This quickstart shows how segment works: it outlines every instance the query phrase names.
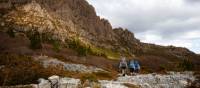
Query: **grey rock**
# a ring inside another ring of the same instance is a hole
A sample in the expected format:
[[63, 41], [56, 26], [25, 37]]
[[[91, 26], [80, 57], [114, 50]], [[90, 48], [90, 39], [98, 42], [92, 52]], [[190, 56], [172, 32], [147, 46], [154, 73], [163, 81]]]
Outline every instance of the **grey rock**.
[[38, 87], [39, 88], [51, 88], [51, 85], [49, 81], [42, 78], [41, 78], [37, 81], [39, 82]]
[[55, 58], [50, 57], [46, 56], [37, 56], [33, 57], [36, 58], [34, 59], [42, 63], [45, 68], [46, 66], [46, 68], [50, 66], [61, 66], [64, 70], [69, 71], [71, 71], [85, 73], [100, 72], [106, 72], [106, 71], [100, 68], [98, 68], [91, 66], [87, 66], [80, 64], [76, 64], [66, 63], [62, 61], [58, 60]]
[[61, 77], [55, 75], [50, 77], [49, 76], [48, 80], [42, 79], [43, 78], [39, 79], [39, 83], [37, 88], [77, 88], [81, 85], [81, 81], [78, 79], [63, 77], [65, 78], [59, 78]]
[[168, 72], [170, 73], [165, 75], [157, 74], [144, 74], [133, 76], [119, 77], [117, 81], [121, 82], [130, 83], [140, 86], [142, 87], [140, 88], [182, 88], [186, 87], [191, 83], [189, 82], [193, 82], [195, 79], [195, 77], [194, 77], [192, 72]]

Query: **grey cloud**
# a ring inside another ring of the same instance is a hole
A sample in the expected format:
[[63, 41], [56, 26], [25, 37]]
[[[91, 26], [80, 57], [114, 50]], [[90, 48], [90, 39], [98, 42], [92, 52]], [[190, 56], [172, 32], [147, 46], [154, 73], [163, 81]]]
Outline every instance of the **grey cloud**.
[[200, 3], [200, 0], [185, 0], [186, 2], [195, 3]]
[[[200, 29], [200, 5], [195, 5], [189, 3], [195, 3], [200, 2], [200, 0], [167, 0], [163, 1], [159, 0], [110, 0], [89, 0], [90, 3], [95, 6], [95, 8], [98, 14], [99, 15], [109, 20], [114, 27], [122, 27], [127, 28], [131, 31], [135, 33], [137, 38], [141, 39], [142, 41], [145, 40], [144, 34], [145, 35], [153, 35], [157, 36], [162, 39], [155, 41], [149, 41], [159, 44], [161, 43], [161, 40], [166, 41], [164, 40], [168, 41], [181, 40], [189, 42], [193, 44], [200, 43], [200, 35], [198, 36], [197, 34], [197, 39], [193, 38], [195, 40], [187, 40], [190, 38], [185, 35], [189, 32], [195, 31], [199, 31]], [[200, 51], [200, 47], [200, 46], [196, 46], [192, 47], [187, 47], [196, 51]], [[194, 50], [195, 49], [199, 49], [199, 50]]]

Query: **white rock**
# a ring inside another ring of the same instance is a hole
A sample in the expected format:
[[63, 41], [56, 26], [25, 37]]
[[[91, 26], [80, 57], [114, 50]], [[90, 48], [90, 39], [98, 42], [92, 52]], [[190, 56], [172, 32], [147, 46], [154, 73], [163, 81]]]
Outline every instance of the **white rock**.
[[42, 78], [41, 78], [37, 81], [39, 82], [38, 87], [39, 88], [51, 88], [51, 85], [49, 81]]
[[78, 87], [81, 83], [79, 79], [67, 78], [66, 76], [65, 78], [61, 78], [60, 81], [60, 88], [78, 88]]
[[188, 81], [189, 80], [191, 82], [195, 80], [195, 77], [194, 77], [192, 72], [169, 72], [169, 74], [164, 75], [158, 74], [152, 73], [154, 74], [142, 74], [134, 76], [120, 77], [116, 80], [119, 82], [129, 83], [132, 84], [140, 86], [143, 88], [181, 88], [185, 87], [189, 84]]

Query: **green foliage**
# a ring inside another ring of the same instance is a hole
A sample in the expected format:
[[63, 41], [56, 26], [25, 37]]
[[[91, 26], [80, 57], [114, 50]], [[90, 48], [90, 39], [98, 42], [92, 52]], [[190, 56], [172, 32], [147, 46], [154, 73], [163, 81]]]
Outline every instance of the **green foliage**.
[[105, 52], [104, 54], [103, 49], [95, 47], [92, 47], [91, 52], [92, 55], [101, 56], [105, 56], [106, 58]]
[[86, 56], [90, 50], [90, 48], [88, 47], [80, 46], [77, 50], [79, 55], [81, 55]]
[[109, 59], [115, 59], [120, 57], [120, 54], [117, 52], [113, 51], [109, 49], [104, 49], [106, 48], [102, 49], [104, 48], [92, 47], [91, 49], [91, 53], [94, 55], [99, 56], [103, 56]]
[[9, 29], [6, 33], [11, 37], [14, 38], [15, 36], [15, 34], [13, 30]]
[[59, 52], [60, 51], [62, 47], [61, 46], [61, 41], [60, 41], [57, 39], [53, 39], [52, 37], [53, 35], [49, 33], [44, 33], [40, 34], [42, 41], [43, 44], [45, 42], [52, 45], [53, 46], [53, 50], [57, 52]]
[[55, 41], [54, 43], [53, 41], [53, 49], [57, 52], [59, 52], [61, 48], [60, 42], [59, 41]]
[[189, 70], [193, 70], [194, 66], [194, 64], [188, 59], [183, 59], [183, 60], [181, 63], [180, 62], [178, 67], [185, 71], [186, 70], [191, 71]]
[[27, 36], [29, 37], [30, 43], [30, 48], [34, 49], [38, 49], [42, 48], [42, 39], [39, 33], [40, 32], [34, 31], [30, 31], [32, 32], [29, 32]]
[[79, 55], [84, 56], [88, 55], [89, 52], [91, 52], [91, 48], [85, 45], [81, 44], [80, 40], [79, 39], [75, 39], [73, 40], [68, 43], [69, 47], [70, 48], [71, 48], [77, 51]]
[[71, 48], [77, 51], [79, 55], [84, 56], [88, 55], [89, 54], [98, 56], [102, 56], [110, 59], [115, 59], [119, 57], [119, 53], [112, 51], [112, 50], [100, 48], [93, 46], [85, 44], [84, 44], [77, 38], [75, 39], [74, 39], [69, 42], [68, 41], [69, 48]]
[[60, 51], [62, 47], [61, 46], [61, 42], [57, 40], [51, 39], [50, 39], [48, 43], [49, 43], [53, 46], [53, 50], [57, 52], [59, 52]]
[[35, 31], [31, 31], [27, 33], [28, 38], [29, 36], [30, 43], [30, 47], [33, 49], [38, 49], [42, 48], [42, 43], [47, 43], [52, 45], [53, 46], [53, 50], [57, 52], [59, 52], [62, 47], [61, 46], [61, 42], [59, 40], [53, 39], [51, 34], [46, 33], [42, 33], [40, 34], [39, 32]]

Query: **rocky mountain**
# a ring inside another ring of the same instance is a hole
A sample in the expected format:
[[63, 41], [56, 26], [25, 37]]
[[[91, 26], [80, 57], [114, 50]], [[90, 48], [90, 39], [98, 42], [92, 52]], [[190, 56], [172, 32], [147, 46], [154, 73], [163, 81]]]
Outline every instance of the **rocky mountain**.
[[[200, 64], [200, 57], [196, 54], [186, 48], [181, 47], [169, 46], [162, 46], [153, 44], [143, 43], [139, 40], [135, 38], [134, 34], [127, 29], [121, 28], [112, 28], [112, 27], [108, 20], [100, 17], [96, 14], [94, 7], [89, 4], [86, 0], [0, 0], [0, 55], [3, 58], [11, 58], [8, 56], [12, 56], [12, 59], [16, 55], [28, 56], [32, 57], [40, 55], [45, 55], [56, 58], [65, 66], [64, 62], [80, 64], [84, 64], [84, 66], [81, 65], [77, 67], [81, 67], [87, 68], [86, 66], [98, 67], [111, 72], [115, 73], [116, 71], [118, 61], [121, 55], [125, 56], [128, 58], [132, 58], [134, 57], [140, 61], [142, 65], [142, 69], [149, 72], [155, 71], [166, 70], [176, 70], [178, 69], [173, 67], [177, 67], [181, 66], [185, 69], [190, 69], [194, 67], [194, 70], [199, 70]], [[5, 67], [8, 63], [2, 59], [2, 64], [0, 61], [0, 67]], [[12, 69], [13, 65], [7, 65], [12, 67], [6, 69]], [[13, 63], [19, 63], [14, 61], [13, 61]], [[39, 75], [42, 72], [38, 72]], [[24, 67], [20, 65], [19, 67]], [[2, 83], [0, 79], [0, 84]], [[45, 77], [47, 76], [45, 73]], [[49, 76], [53, 74], [47, 75]]]
[[[141, 43], [138, 39], [135, 38], [133, 33], [132, 33], [126, 29], [120, 28], [115, 28], [114, 30], [108, 20], [99, 17], [96, 14], [94, 8], [90, 5], [84, 0], [63, 0], [58, 2], [54, 0], [4, 0], [0, 2], [2, 3], [1, 8], [4, 22], [1, 22], [2, 26], [10, 27], [20, 32], [25, 32], [33, 30], [43, 33], [51, 35], [53, 39], [56, 39], [65, 42], [66, 40], [70, 40], [77, 37], [83, 42], [92, 46], [108, 49], [117, 52], [125, 52], [130, 55], [134, 55], [139, 52], [139, 53], [147, 51], [143, 47], [149, 49], [153, 49], [153, 47], [157, 47], [156, 45], [146, 44]], [[181, 50], [187, 53], [193, 53], [185, 48], [177, 48], [176, 51], [180, 50], [179, 54], [182, 54]], [[176, 55], [178, 52], [170, 52]], [[171, 48], [165, 47], [166, 49], [171, 50]]]

